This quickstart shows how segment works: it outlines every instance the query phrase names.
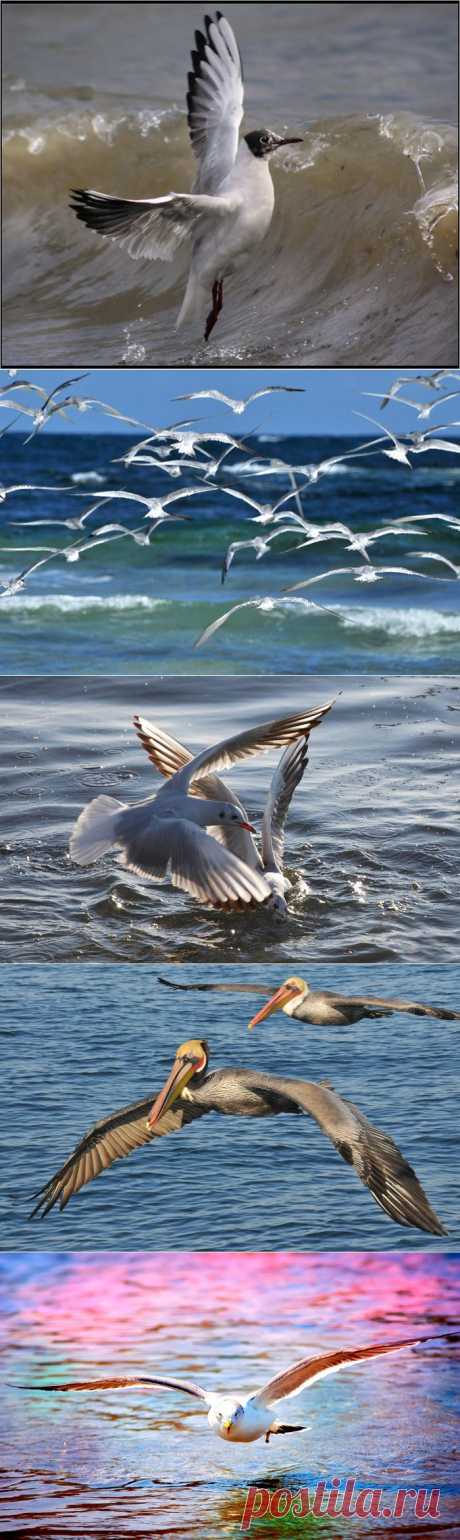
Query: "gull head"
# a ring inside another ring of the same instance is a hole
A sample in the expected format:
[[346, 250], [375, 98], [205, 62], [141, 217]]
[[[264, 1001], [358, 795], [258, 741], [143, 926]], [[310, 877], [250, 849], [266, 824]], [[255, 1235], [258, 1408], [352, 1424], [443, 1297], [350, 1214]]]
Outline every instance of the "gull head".
[[229, 802], [216, 803], [216, 823], [219, 825], [237, 825], [251, 833], [255, 832], [254, 826], [244, 819], [241, 811], [236, 805]]
[[241, 1431], [245, 1407], [234, 1398], [229, 1396], [215, 1397], [208, 1414], [208, 1423], [218, 1436], [227, 1441], [238, 1440], [241, 1435]]
[[254, 130], [245, 135], [245, 142], [251, 154], [258, 159], [264, 159], [268, 157], [276, 150], [286, 145], [303, 142], [299, 136], [293, 137], [281, 137], [274, 132], [267, 129], [261, 129], [259, 130]]

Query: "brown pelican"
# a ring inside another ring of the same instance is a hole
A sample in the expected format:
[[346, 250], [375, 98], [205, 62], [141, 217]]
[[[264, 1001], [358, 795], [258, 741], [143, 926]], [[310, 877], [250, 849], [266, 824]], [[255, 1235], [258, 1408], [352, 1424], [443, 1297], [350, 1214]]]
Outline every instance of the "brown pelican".
[[[245, 823], [221, 831], [227, 848], [266, 879], [271, 895], [264, 907], [284, 916], [289, 910], [284, 896], [292, 886], [283, 870], [285, 823], [294, 792], [302, 778], [308, 762], [308, 748], [310, 732], [331, 709], [334, 702], [330, 701], [310, 715], [305, 724], [302, 736], [288, 744], [272, 777], [262, 820], [262, 848], [260, 856]], [[141, 716], [135, 715], [134, 724], [139, 740], [156, 768], [168, 778], [192, 762], [192, 754], [184, 746]], [[191, 789], [197, 797], [230, 800], [232, 795], [225, 783], [215, 775], [208, 774], [192, 780]], [[247, 811], [235, 796], [234, 801], [240, 811], [243, 821], [248, 819]]]
[[360, 1110], [333, 1090], [330, 1084], [285, 1078], [243, 1068], [228, 1068], [208, 1072], [209, 1050], [205, 1040], [188, 1040], [178, 1048], [170, 1074], [160, 1093], [152, 1092], [137, 1103], [116, 1111], [90, 1128], [60, 1169], [35, 1196], [38, 1200], [30, 1218], [46, 1215], [57, 1203], [62, 1210], [75, 1193], [116, 1160], [156, 1138], [175, 1132], [210, 1112], [239, 1117], [264, 1117], [285, 1113], [310, 1115], [367, 1187], [378, 1204], [398, 1224], [436, 1234], [447, 1233], [429, 1203], [415, 1173], [391, 1138], [373, 1126]]
[[[271, 895], [270, 886], [256, 863], [249, 864], [236, 850], [224, 846], [206, 830], [254, 832], [237, 800], [223, 797], [213, 772], [267, 750], [284, 746], [308, 734], [325, 713], [329, 706], [306, 711], [258, 725], [202, 751], [175, 771], [155, 795], [129, 806], [111, 797], [99, 796], [83, 809], [72, 832], [70, 843], [70, 855], [77, 864], [92, 863], [114, 847], [121, 850], [120, 861], [127, 868], [141, 875], [161, 881], [169, 878], [173, 886], [181, 888], [211, 907], [237, 907], [265, 902]], [[204, 795], [195, 796], [190, 792], [196, 775], [202, 780], [204, 771], [207, 785]], [[158, 735], [167, 745], [174, 741], [158, 729]]]
[[227, 1442], [248, 1443], [264, 1437], [267, 1444], [271, 1435], [305, 1430], [305, 1425], [292, 1425], [273, 1420], [273, 1407], [279, 1401], [296, 1396], [309, 1384], [327, 1374], [334, 1373], [344, 1367], [386, 1354], [401, 1351], [432, 1340], [432, 1334], [354, 1348], [350, 1347], [328, 1350], [309, 1358], [298, 1361], [266, 1383], [258, 1391], [241, 1395], [212, 1392], [192, 1381], [158, 1375], [141, 1375], [126, 1377], [107, 1377], [90, 1381], [67, 1381], [20, 1387], [24, 1389], [57, 1392], [76, 1392], [135, 1389], [148, 1392], [167, 1390], [175, 1390], [204, 1402], [207, 1411], [209, 1426], [216, 1435]]
[[423, 1017], [432, 1017], [444, 1020], [460, 1020], [460, 1013], [439, 1004], [429, 1005], [397, 998], [386, 998], [369, 995], [348, 996], [332, 991], [315, 991], [300, 977], [293, 976], [287, 979], [270, 998], [265, 985], [249, 983], [213, 983], [181, 984], [159, 976], [159, 982], [173, 989], [228, 992], [265, 995], [268, 1001], [248, 1024], [250, 1028], [277, 1010], [281, 1010], [291, 1018], [318, 1026], [347, 1026], [363, 1018], [381, 1018], [400, 1012]]

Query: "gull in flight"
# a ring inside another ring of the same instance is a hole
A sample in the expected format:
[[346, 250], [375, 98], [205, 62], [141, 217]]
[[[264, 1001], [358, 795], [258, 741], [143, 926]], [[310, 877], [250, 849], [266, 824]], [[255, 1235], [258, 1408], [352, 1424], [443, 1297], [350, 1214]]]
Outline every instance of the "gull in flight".
[[308, 579], [297, 582], [283, 591], [288, 594], [312, 585], [336, 575], [351, 575], [356, 582], [367, 583], [373, 583], [382, 579], [387, 574], [401, 574], [424, 578], [425, 574], [401, 566], [382, 566], [376, 567], [369, 562], [365, 567], [353, 566], [327, 570]]
[[247, 1024], [251, 1030], [258, 1022], [279, 1009], [289, 1018], [317, 1026], [348, 1026], [362, 1019], [378, 1019], [401, 1012], [423, 1017], [432, 1017], [444, 1020], [460, 1020], [460, 1013], [440, 1005], [428, 1005], [402, 999], [375, 997], [370, 995], [350, 996], [327, 990], [313, 990], [305, 980], [296, 976], [290, 977], [270, 997], [266, 985], [243, 982], [223, 982], [179, 983], [159, 976], [157, 981], [169, 988], [184, 991], [197, 990], [203, 992], [213, 991], [263, 995], [267, 998], [267, 1002], [260, 1012]]
[[223, 14], [217, 11], [214, 19], [205, 16], [205, 34], [197, 31], [188, 82], [187, 103], [189, 134], [199, 168], [191, 194], [172, 192], [160, 198], [130, 200], [85, 189], [74, 190], [72, 207], [78, 218], [94, 231], [119, 242], [133, 258], [171, 260], [185, 238], [192, 242], [189, 279], [176, 326], [201, 318], [209, 291], [213, 302], [206, 321], [205, 338], [207, 342], [222, 310], [224, 280], [245, 262], [268, 232], [274, 209], [274, 189], [268, 163], [271, 155], [285, 145], [301, 142], [300, 137], [283, 137], [268, 129], [253, 130], [239, 142], [239, 127], [243, 114], [243, 82], [240, 56], [233, 30]]
[[[88, 1130], [59, 1170], [33, 1198], [37, 1200], [30, 1216], [44, 1218], [57, 1204], [63, 1210], [72, 1196], [116, 1161], [155, 1139], [184, 1129], [208, 1113], [255, 1119], [293, 1113], [300, 1129], [299, 1113], [311, 1117], [336, 1150], [370, 1192], [375, 1201], [396, 1224], [437, 1235], [447, 1233], [430, 1204], [415, 1173], [392, 1138], [373, 1125], [361, 1110], [334, 1090], [329, 1082], [321, 1083], [272, 1075], [259, 1070], [231, 1067], [209, 1072], [209, 1046], [205, 1040], [189, 1040], [178, 1047], [170, 1073], [160, 1092], [151, 1091], [140, 1101], [111, 1113]], [[234, 1160], [234, 1135], [230, 1136]]]
[[246, 398], [238, 400], [217, 389], [204, 389], [179, 396], [173, 399], [178, 401], [202, 399], [203, 398], [215, 400], [224, 403], [237, 415], [242, 415], [251, 403], [266, 395], [274, 393], [305, 393], [304, 388], [281, 385], [271, 385], [253, 392]]
[[54, 556], [62, 553], [52, 550], [27, 567], [19, 574], [6, 582], [1, 581], [1, 587], [0, 598], [5, 598], [16, 594], [24, 589], [26, 580], [34, 572], [53, 559]]
[[[250, 522], [256, 522], [264, 525], [274, 521], [276, 513], [284, 504], [298, 495], [299, 489], [294, 486], [273, 504], [264, 504], [247, 495], [238, 488], [233, 488], [223, 485], [219, 485], [219, 494], [225, 494], [245, 503], [249, 506], [258, 510], [257, 517], [251, 519]], [[286, 517], [292, 517], [291, 512], [286, 512]], [[302, 519], [302, 527], [307, 527]], [[295, 516], [301, 518], [301, 514]]]
[[108, 796], [100, 796], [87, 805], [78, 819], [70, 839], [70, 855], [77, 864], [92, 863], [114, 847], [121, 850], [120, 863], [139, 875], [159, 881], [166, 879], [210, 907], [232, 907], [265, 902], [270, 896], [270, 888], [264, 876], [241, 860], [206, 831], [213, 828], [222, 831], [227, 827], [238, 827], [254, 832], [236, 801], [221, 797], [201, 798], [191, 794], [191, 784], [199, 772], [213, 772], [269, 749], [285, 746], [311, 728], [311, 713], [302, 712], [252, 728], [202, 751], [175, 773], [156, 794], [129, 806]]
[[249, 1394], [216, 1392], [206, 1389], [194, 1382], [162, 1375], [113, 1376], [90, 1380], [65, 1381], [20, 1387], [28, 1390], [52, 1392], [93, 1392], [134, 1389], [149, 1393], [173, 1390], [202, 1402], [207, 1411], [207, 1419], [211, 1431], [226, 1442], [249, 1443], [264, 1437], [267, 1445], [271, 1436], [309, 1430], [303, 1425], [285, 1423], [274, 1418], [273, 1408], [280, 1401], [299, 1395], [303, 1389], [322, 1377], [349, 1366], [383, 1355], [409, 1349], [433, 1340], [433, 1334], [381, 1343], [373, 1343], [360, 1348], [332, 1348], [297, 1362], [271, 1379], [258, 1390]]
[[[295, 533], [289, 525], [287, 528], [279, 528], [264, 537], [257, 536], [250, 539], [235, 541], [228, 546], [224, 559], [221, 571], [221, 582], [224, 583], [235, 556], [239, 550], [251, 549], [255, 551], [257, 562], [270, 550], [272, 541], [281, 536], [291, 535]], [[290, 546], [290, 550], [298, 548]]]
[[[33, 491], [37, 490], [51, 492], [72, 492], [74, 495], [74, 488], [70, 486], [59, 487], [41, 486], [34, 484], [17, 484], [6, 487], [0, 483], [0, 503], [5, 501], [8, 496], [14, 493], [19, 492]], [[34, 520], [33, 523], [44, 522]], [[19, 527], [16, 523], [11, 527]], [[30, 521], [21, 521], [27, 523]]]
[[300, 604], [303, 610], [316, 610], [325, 613], [333, 613], [324, 606], [313, 601], [292, 600], [267, 596], [257, 596], [234, 605], [207, 626], [194, 643], [195, 648], [202, 646], [236, 613], [249, 608], [254, 608], [263, 613], [272, 613], [295, 604]]
[[460, 380], [460, 374], [447, 369], [440, 369], [428, 375], [406, 376], [400, 377], [391, 385], [390, 389], [383, 398], [381, 402], [381, 409], [384, 409], [389, 402], [398, 394], [401, 385], [408, 384], [411, 386], [415, 384], [421, 384], [433, 390], [441, 390], [445, 379]]
[[[460, 392], [455, 391], [450, 393], [427, 404], [423, 404], [415, 401], [409, 398], [405, 398], [398, 394], [397, 399], [398, 403], [416, 409], [419, 419], [428, 419], [432, 412], [438, 407], [459, 396]], [[366, 396], [380, 399], [380, 392], [362, 392]]]
[[[383, 447], [381, 452], [391, 459], [408, 466], [409, 468], [413, 469], [410, 461], [408, 457], [408, 446], [404, 445], [392, 430], [383, 425], [383, 431], [386, 436], [392, 440], [394, 448], [390, 449], [384, 449]], [[379, 426], [378, 422], [373, 418], [362, 413], [354, 411], [353, 415], [357, 415], [367, 421]], [[403, 437], [409, 437], [406, 433]]]
[[[283, 870], [285, 825], [293, 795], [302, 778], [308, 762], [308, 748], [310, 731], [321, 722], [335, 702], [331, 701], [310, 714], [301, 737], [286, 747], [272, 778], [262, 820], [262, 849], [260, 857], [247, 825], [248, 814], [238, 798], [233, 799], [246, 821], [246, 827], [228, 827], [221, 830], [221, 838], [227, 849], [252, 868], [262, 873], [271, 890], [271, 896], [264, 907], [284, 917], [288, 911], [285, 895], [290, 889], [291, 885]], [[192, 755], [184, 746], [155, 728], [144, 717], [135, 716], [134, 723], [139, 739], [155, 767], [168, 778], [191, 761]], [[224, 782], [216, 776], [207, 774], [192, 783], [195, 795], [217, 799], [231, 800], [231, 794]]]
[[352, 531], [350, 527], [338, 522], [334, 524], [319, 526], [311, 526], [311, 532], [309, 538], [291, 549], [300, 550], [306, 547], [312, 546], [334, 539], [347, 541], [346, 549], [359, 552], [364, 558], [368, 565], [372, 565], [367, 552], [367, 547], [382, 538], [387, 538], [389, 534], [423, 536], [424, 531], [416, 527], [414, 515], [414, 523], [410, 528], [401, 528], [396, 525], [388, 525], [369, 533]]
[[426, 561], [433, 561], [440, 562], [448, 567], [454, 574], [457, 579], [460, 578], [460, 566], [455, 564], [455, 563], [440, 553], [422, 552], [417, 551], [415, 552], [408, 552], [409, 556], [416, 556], [419, 560]]

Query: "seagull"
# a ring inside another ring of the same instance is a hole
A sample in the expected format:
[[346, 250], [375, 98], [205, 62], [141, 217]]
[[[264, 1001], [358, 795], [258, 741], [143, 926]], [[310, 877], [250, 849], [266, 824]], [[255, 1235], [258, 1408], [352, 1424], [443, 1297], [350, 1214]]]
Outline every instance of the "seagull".
[[[292, 535], [292, 529], [290, 526], [277, 529], [263, 538], [259, 536], [249, 539], [232, 542], [228, 547], [225, 555], [221, 571], [221, 582], [224, 583], [233, 560], [238, 551], [246, 549], [253, 549], [256, 554], [256, 561], [260, 560], [270, 549], [271, 542], [280, 536]], [[297, 549], [297, 547], [290, 547], [289, 549]]]
[[46, 397], [46, 390], [32, 382], [24, 379], [5, 384], [0, 387], [0, 394], [3, 394], [12, 390], [27, 389], [38, 394], [42, 397]]
[[404, 376], [395, 381], [381, 402], [381, 410], [398, 394], [400, 386], [406, 384], [412, 385], [416, 383], [421, 384], [433, 390], [441, 390], [445, 379], [449, 379], [460, 380], [460, 374], [447, 369], [440, 369], [429, 375], [420, 375], [408, 377]]
[[[409, 398], [405, 398], [398, 394], [397, 399], [398, 403], [410, 407], [414, 408], [417, 412], [419, 419], [428, 419], [434, 409], [459, 396], [460, 392], [455, 391], [448, 394], [427, 404], [420, 403]], [[380, 399], [381, 392], [363, 392], [363, 395]]]
[[270, 897], [270, 887], [263, 876], [236, 857], [205, 831], [209, 828], [239, 827], [254, 832], [237, 803], [219, 797], [202, 799], [191, 794], [190, 785], [199, 771], [211, 772], [271, 748], [284, 747], [311, 726], [311, 713], [304, 712], [257, 726], [204, 750], [174, 774], [156, 794], [129, 807], [111, 797], [100, 796], [86, 806], [77, 821], [70, 840], [70, 856], [78, 864], [88, 864], [98, 859], [113, 847], [121, 849], [120, 864], [140, 875], [157, 880], [169, 879], [174, 887], [182, 889], [210, 907], [232, 907], [263, 902]]
[[[219, 485], [219, 494], [225, 494], [245, 503], [249, 506], [258, 510], [257, 516], [249, 521], [266, 525], [273, 521], [278, 510], [287, 502], [298, 494], [299, 488], [292, 488], [273, 504], [263, 504], [245, 494], [238, 488], [231, 488], [225, 485]], [[286, 512], [286, 518], [291, 515]], [[306, 527], [303, 519], [302, 526]], [[295, 516], [302, 518], [301, 514]]]
[[[171, 428], [157, 430], [153, 436], [156, 442], [162, 439], [172, 439], [174, 443], [173, 447], [181, 453], [193, 456], [197, 445], [201, 447], [208, 442], [222, 443], [228, 446], [242, 450], [244, 446], [241, 442], [224, 432], [199, 432], [175, 426]], [[153, 440], [147, 439], [137, 448], [141, 448]]]
[[[311, 1117], [347, 1164], [352, 1167], [379, 1206], [397, 1224], [437, 1235], [447, 1233], [431, 1206], [413, 1170], [392, 1138], [373, 1125], [359, 1108], [335, 1091], [329, 1082], [319, 1083], [269, 1074], [259, 1070], [231, 1067], [209, 1072], [209, 1046], [205, 1040], [188, 1040], [178, 1047], [171, 1070], [161, 1090], [145, 1093], [140, 1101], [109, 1114], [88, 1130], [57, 1173], [33, 1197], [37, 1200], [29, 1218], [45, 1218], [55, 1205], [62, 1210], [78, 1191], [116, 1161], [156, 1139], [182, 1130], [208, 1113], [254, 1119], [293, 1113], [299, 1127], [299, 1113]], [[232, 1153], [234, 1159], [234, 1136], [230, 1136]]]
[[94, 504], [80, 515], [70, 516], [66, 518], [61, 517], [29, 520], [11, 521], [11, 528], [26, 528], [33, 531], [37, 528], [45, 526], [50, 526], [56, 530], [68, 528], [71, 530], [76, 530], [85, 529], [85, 522], [92, 513], [98, 510], [99, 504]]
[[87, 1381], [65, 1381], [20, 1387], [28, 1390], [58, 1393], [136, 1389], [150, 1394], [154, 1391], [173, 1390], [203, 1403], [207, 1411], [207, 1419], [211, 1431], [226, 1442], [249, 1443], [264, 1437], [267, 1445], [271, 1436], [307, 1430], [305, 1425], [283, 1423], [273, 1418], [273, 1408], [279, 1401], [299, 1395], [304, 1388], [323, 1376], [336, 1372], [341, 1369], [388, 1353], [394, 1353], [432, 1341], [435, 1333], [383, 1343], [373, 1343], [360, 1348], [333, 1348], [297, 1362], [265, 1383], [262, 1388], [249, 1394], [217, 1392], [205, 1389], [195, 1382], [161, 1375], [113, 1376]]
[[382, 579], [387, 574], [400, 574], [424, 578], [425, 574], [401, 566], [382, 566], [376, 567], [369, 562], [365, 567], [354, 566], [327, 570], [308, 579], [297, 582], [283, 591], [288, 594], [300, 589], [313, 585], [335, 575], [351, 575], [356, 582], [367, 583], [373, 583]]
[[274, 393], [305, 393], [304, 388], [281, 385], [271, 385], [253, 392], [246, 398], [239, 400], [228, 395], [217, 389], [205, 389], [178, 396], [173, 400], [180, 401], [185, 400], [210, 399], [222, 402], [226, 405], [237, 415], [242, 415], [252, 402], [266, 395]]
[[217, 11], [214, 19], [205, 16], [205, 34], [197, 30], [188, 81], [187, 104], [189, 135], [199, 169], [191, 194], [173, 192], [159, 198], [131, 200], [84, 189], [74, 189], [72, 207], [78, 218], [98, 233], [118, 241], [132, 257], [171, 260], [185, 238], [192, 241], [191, 266], [185, 295], [176, 326], [200, 317], [208, 292], [212, 292], [212, 305], [206, 320], [205, 338], [207, 342], [222, 310], [224, 280], [246, 261], [268, 232], [274, 209], [274, 189], [268, 163], [271, 155], [283, 146], [301, 142], [300, 137], [283, 137], [266, 128], [249, 132], [239, 141], [239, 127], [243, 114], [243, 85], [240, 55], [233, 31], [222, 12]]
[[415, 524], [409, 528], [401, 528], [396, 525], [388, 525], [368, 533], [352, 531], [350, 527], [338, 522], [335, 524], [313, 527], [314, 532], [310, 534], [309, 538], [291, 549], [301, 550], [306, 547], [319, 544], [334, 539], [347, 541], [346, 549], [360, 552], [368, 565], [372, 565], [367, 552], [367, 547], [382, 538], [386, 538], [390, 535], [397, 535], [424, 536], [424, 531], [417, 528]]
[[[283, 871], [285, 823], [294, 792], [301, 780], [308, 762], [308, 748], [310, 732], [332, 708], [334, 700], [310, 713], [301, 736], [286, 748], [273, 774], [262, 821], [262, 853], [260, 857], [250, 832], [240, 827], [222, 829], [221, 836], [227, 848], [248, 865], [263, 873], [273, 895], [263, 907], [285, 917], [288, 911], [285, 896], [291, 885]], [[135, 716], [134, 725], [140, 741], [154, 765], [164, 776], [169, 777], [191, 761], [192, 755], [184, 746], [155, 728], [143, 717]], [[232, 796], [225, 783], [215, 775], [208, 775], [193, 782], [195, 795], [229, 800]], [[246, 821], [248, 816], [241, 802], [234, 798]]]
[[[418, 454], [426, 452], [431, 450], [452, 453], [460, 453], [460, 443], [449, 441], [442, 439], [427, 438], [423, 437], [423, 442], [419, 442], [411, 444], [411, 453]], [[449, 426], [454, 426], [457, 424], [452, 424]]]
[[[74, 488], [70, 486], [59, 487], [53, 486], [39, 486], [35, 484], [17, 484], [6, 487], [0, 483], [0, 503], [5, 501], [7, 496], [17, 492], [33, 491], [37, 490], [51, 492], [70, 492], [74, 493]], [[34, 520], [33, 524], [47, 522], [54, 522], [52, 521], [38, 521]], [[13, 524], [12, 527], [19, 527], [19, 524]], [[29, 521], [21, 521], [25, 524], [29, 524]]]
[[63, 397], [59, 403], [53, 402], [45, 411], [45, 407], [39, 412], [35, 414], [35, 424], [33, 432], [24, 442], [28, 443], [34, 438], [36, 433], [55, 412], [64, 414], [66, 408], [73, 407], [82, 412], [95, 408], [100, 408], [108, 415], [134, 426], [144, 428], [150, 426], [136, 419], [132, 418], [101, 401], [95, 398], [84, 398], [76, 396]]
[[51, 560], [58, 553], [54, 550], [46, 554], [29, 566], [22, 570], [22, 572], [5, 583], [2, 581], [1, 586], [0, 599], [8, 597], [16, 594], [24, 589], [26, 580], [28, 576]]
[[281, 597], [274, 598], [270, 596], [257, 596], [234, 605], [206, 627], [194, 643], [195, 648], [201, 647], [235, 614], [247, 608], [253, 607], [263, 613], [271, 613], [279, 609], [289, 608], [290, 604], [301, 603], [304, 610], [315, 610], [330, 613], [324, 606], [313, 601], [290, 601]]
[[[382, 452], [389, 458], [406, 465], [411, 469], [413, 468], [408, 457], [408, 446], [404, 445], [392, 431], [383, 425], [384, 434], [393, 441], [393, 449], [382, 449]], [[353, 415], [357, 415], [367, 421], [379, 426], [377, 421], [363, 413], [354, 411]], [[408, 435], [403, 436], [408, 438]]]
[[414, 552], [408, 552], [409, 556], [414, 556], [423, 561], [433, 561], [440, 562], [447, 566], [454, 574], [455, 578], [460, 578], [460, 567], [443, 555], [439, 553], [423, 552], [416, 551]]

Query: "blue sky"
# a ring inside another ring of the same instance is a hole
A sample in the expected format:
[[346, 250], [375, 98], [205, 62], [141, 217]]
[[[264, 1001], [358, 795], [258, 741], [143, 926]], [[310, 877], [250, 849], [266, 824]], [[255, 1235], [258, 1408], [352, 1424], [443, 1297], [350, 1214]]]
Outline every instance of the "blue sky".
[[[93, 369], [82, 383], [70, 390], [98, 398], [153, 427], [170, 425], [185, 417], [206, 417], [206, 423], [230, 430], [238, 424], [238, 430], [256, 428], [268, 432], [355, 435], [368, 432], [368, 426], [353, 415], [353, 408], [379, 417], [379, 402], [364, 397], [361, 393], [374, 390], [383, 393], [398, 375], [398, 369], [337, 369], [293, 370], [274, 368], [269, 370], [255, 369], [171, 369], [167, 370]], [[221, 404], [214, 402], [174, 403], [173, 397], [185, 392], [211, 386], [240, 398], [267, 384], [298, 385], [304, 387], [305, 395], [275, 395], [255, 402], [243, 417], [237, 417]], [[72, 412], [64, 423], [55, 415], [45, 432], [120, 431], [122, 424], [96, 410], [83, 414]], [[50, 390], [65, 377], [66, 370], [46, 369], [20, 369], [17, 377], [28, 378]], [[416, 426], [416, 412], [393, 403], [391, 407], [391, 425], [396, 431]], [[450, 402], [447, 408], [447, 420], [460, 416], [460, 403]], [[425, 388], [416, 387], [416, 399], [425, 400], [429, 397]], [[21, 390], [18, 400], [31, 405], [31, 396]], [[431, 372], [420, 369], [402, 369], [402, 373], [415, 377], [418, 372]], [[433, 425], [443, 418], [437, 410], [432, 419]], [[1, 384], [7, 384], [6, 370], [1, 370]], [[456, 389], [455, 382], [447, 381], [445, 390]], [[414, 396], [413, 388], [404, 387], [402, 393]], [[0, 427], [6, 424], [7, 414], [2, 411]], [[28, 425], [28, 419], [23, 417], [19, 426]], [[389, 421], [389, 408], [383, 421]]]

